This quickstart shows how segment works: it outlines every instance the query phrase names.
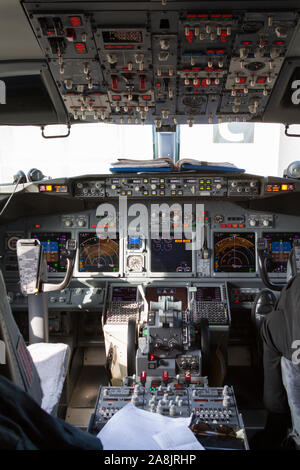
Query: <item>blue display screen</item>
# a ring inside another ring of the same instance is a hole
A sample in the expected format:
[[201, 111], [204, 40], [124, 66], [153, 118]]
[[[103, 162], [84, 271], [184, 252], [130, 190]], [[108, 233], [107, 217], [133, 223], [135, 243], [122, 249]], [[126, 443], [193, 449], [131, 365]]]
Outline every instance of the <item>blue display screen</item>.
[[300, 233], [289, 233], [269, 232], [262, 235], [267, 239], [269, 252], [271, 253], [271, 259], [267, 263], [267, 268], [268, 272], [273, 273], [287, 273], [287, 264], [290, 252], [293, 246], [293, 241], [300, 239]]

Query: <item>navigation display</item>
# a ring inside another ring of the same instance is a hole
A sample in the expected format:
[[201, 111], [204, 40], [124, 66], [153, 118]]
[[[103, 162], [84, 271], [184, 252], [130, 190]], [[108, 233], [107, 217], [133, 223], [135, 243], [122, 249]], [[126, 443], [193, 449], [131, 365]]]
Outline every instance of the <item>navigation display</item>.
[[166, 239], [161, 238], [159, 239], [151, 239], [151, 272], [160, 272], [185, 273], [192, 272], [192, 250], [186, 249], [187, 244], [192, 242], [188, 239], [173, 239], [175, 238]]
[[79, 272], [119, 272], [119, 238], [113, 239], [108, 238], [104, 239], [99, 239], [95, 233], [91, 232], [81, 232], [79, 235]]
[[125, 302], [123, 301], [130, 302], [136, 302], [137, 292], [137, 288], [135, 287], [114, 287], [112, 293], [112, 302]]
[[214, 235], [214, 271], [217, 273], [227, 272], [228, 273], [252, 273], [256, 271], [255, 248], [255, 232], [239, 232], [235, 233], [215, 232]]
[[34, 239], [38, 239], [43, 247], [45, 259], [47, 263], [48, 272], [56, 273], [61, 272], [65, 272], [67, 264], [66, 255], [66, 244], [68, 239], [71, 239], [71, 233], [38, 232], [40, 233], [32, 233], [31, 236]]
[[205, 287], [197, 287], [196, 296], [196, 301], [203, 302], [211, 301], [214, 302], [221, 302], [222, 300], [221, 295], [221, 291], [220, 287], [214, 286], [207, 286]]
[[280, 232], [272, 233], [264, 233], [262, 236], [268, 240], [268, 247], [271, 254], [271, 259], [267, 261], [267, 268], [268, 272], [273, 273], [287, 273], [287, 264], [290, 252], [293, 246], [294, 240], [298, 240], [300, 237], [300, 233], [278, 233]]

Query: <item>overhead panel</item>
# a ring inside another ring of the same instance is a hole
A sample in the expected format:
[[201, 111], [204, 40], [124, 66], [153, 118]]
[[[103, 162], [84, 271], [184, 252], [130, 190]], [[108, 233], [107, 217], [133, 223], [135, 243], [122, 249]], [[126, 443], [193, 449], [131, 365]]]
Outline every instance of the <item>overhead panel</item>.
[[126, 10], [125, 3], [109, 12], [101, 7], [101, 2], [86, 3], [87, 7], [76, 11], [72, 2], [59, 2], [59, 9], [52, 2], [53, 11], [45, 10], [45, 3], [26, 4], [32, 25], [61, 95], [71, 121], [100, 122], [123, 124], [153, 124], [159, 129], [178, 124], [215, 123], [237, 121], [263, 121], [264, 112], [276, 83], [286, 57], [299, 20], [298, 11], [280, 11], [218, 10], [199, 9], [199, 2], [185, 2], [192, 7], [188, 9], [175, 9], [177, 1], [163, 9], [157, 1], [157, 9], [152, 1], [150, 9]]

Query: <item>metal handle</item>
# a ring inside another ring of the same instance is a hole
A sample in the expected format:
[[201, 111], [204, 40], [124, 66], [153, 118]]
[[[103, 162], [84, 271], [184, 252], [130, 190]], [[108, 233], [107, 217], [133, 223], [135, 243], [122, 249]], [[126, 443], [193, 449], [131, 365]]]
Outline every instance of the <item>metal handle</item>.
[[70, 134], [71, 125], [69, 124], [67, 124], [67, 128], [68, 130], [67, 134], [62, 135], [46, 136], [44, 132], [45, 126], [41, 126], [42, 136], [43, 138], [48, 139], [61, 138], [65, 138], [69, 136]]
[[285, 126], [285, 135], [289, 137], [300, 137], [300, 134], [294, 134], [288, 133], [289, 126], [287, 123]]

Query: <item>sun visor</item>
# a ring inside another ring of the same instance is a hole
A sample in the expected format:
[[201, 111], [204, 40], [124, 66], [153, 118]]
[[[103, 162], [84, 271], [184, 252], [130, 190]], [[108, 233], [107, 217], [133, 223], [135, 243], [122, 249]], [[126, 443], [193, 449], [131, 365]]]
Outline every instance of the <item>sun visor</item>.
[[6, 62], [0, 62], [0, 125], [35, 125], [58, 124], [67, 122], [67, 115], [61, 97], [58, 92], [50, 72], [46, 63], [39, 61], [26, 61]]

